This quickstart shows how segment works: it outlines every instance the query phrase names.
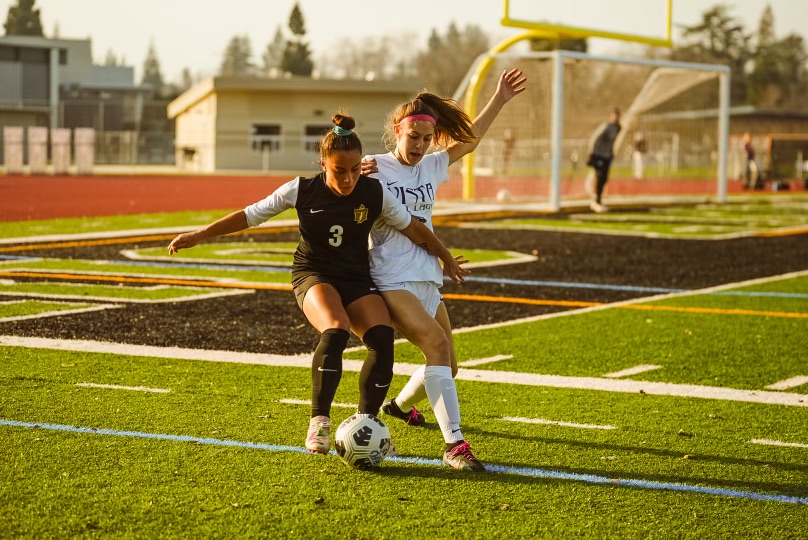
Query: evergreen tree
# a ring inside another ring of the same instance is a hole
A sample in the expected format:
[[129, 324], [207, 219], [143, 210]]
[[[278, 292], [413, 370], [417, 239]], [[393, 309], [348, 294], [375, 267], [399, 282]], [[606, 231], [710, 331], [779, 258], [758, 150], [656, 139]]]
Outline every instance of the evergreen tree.
[[586, 38], [574, 38], [564, 39], [566, 38], [556, 39], [542, 38], [540, 39], [534, 39], [530, 40], [530, 45], [531, 51], [542, 52], [548, 52], [558, 50], [563, 50], [579, 52], [588, 52], [588, 42]]
[[40, 18], [40, 9], [34, 9], [35, 0], [18, 0], [16, 6], [10, 6], [8, 12], [6, 21], [4, 25], [6, 35], [18, 35], [43, 36], [44, 34]]
[[154, 43], [150, 43], [146, 58], [143, 65], [143, 69], [142, 84], [151, 86], [157, 95], [161, 95], [163, 90], [164, 83]]
[[118, 64], [118, 60], [114, 52], [110, 49], [107, 52], [104, 63], [105, 66], [117, 66]]
[[251, 60], [252, 54], [251, 44], [248, 35], [234, 36], [228, 44], [220, 69], [219, 74], [225, 76], [240, 76], [252, 74], [254, 67]]
[[774, 31], [774, 16], [771, 6], [767, 5], [760, 19], [757, 35], [757, 46], [752, 71], [748, 79], [749, 97], [753, 104], [764, 107], [804, 106], [803, 100], [795, 99], [798, 95], [804, 95], [806, 80], [806, 54], [805, 45], [801, 37], [792, 34], [781, 40], [777, 40]]
[[182, 71], [181, 75], [180, 90], [183, 91], [188, 90], [194, 83], [194, 79], [189, 68], [185, 67]]
[[671, 56], [673, 60], [720, 64], [728, 65], [731, 69], [731, 100], [732, 104], [745, 103], [747, 98], [747, 67], [754, 53], [751, 43], [752, 35], [746, 32], [742, 24], [730, 15], [728, 6], [720, 4], [709, 9], [702, 14], [702, 20], [696, 25], [683, 27], [682, 37], [685, 45], [675, 48]]
[[301, 76], [311, 76], [313, 69], [313, 64], [308, 44], [304, 41], [305, 33], [305, 25], [303, 15], [298, 3], [295, 3], [289, 18], [289, 28], [293, 34], [293, 38], [287, 42], [283, 55], [281, 63], [281, 69], [285, 72]]
[[416, 60], [419, 79], [431, 90], [442, 95], [451, 95], [457, 88], [468, 70], [468, 66], [472, 65], [478, 56], [489, 49], [489, 38], [479, 26], [468, 24], [462, 31], [458, 29], [455, 23], [451, 21], [444, 37], [437, 30], [433, 29], [427, 43], [427, 50], [419, 53]]
[[284, 51], [286, 47], [286, 42], [280, 25], [278, 25], [273, 40], [268, 44], [263, 56], [264, 68], [265, 75], [271, 75], [273, 71], [280, 70], [283, 59]]

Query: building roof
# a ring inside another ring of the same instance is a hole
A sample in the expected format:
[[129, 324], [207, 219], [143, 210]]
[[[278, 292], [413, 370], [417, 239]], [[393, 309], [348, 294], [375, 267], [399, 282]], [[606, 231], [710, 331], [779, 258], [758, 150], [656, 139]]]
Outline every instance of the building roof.
[[287, 92], [326, 92], [335, 91], [345, 93], [354, 92], [367, 94], [371, 93], [400, 95], [416, 93], [420, 87], [415, 81], [392, 80], [374, 81], [339, 79], [320, 79], [304, 77], [274, 78], [234, 76], [210, 77], [198, 83], [179, 96], [168, 105], [168, 116], [173, 119], [211, 94], [232, 91], [270, 92], [274, 93]]

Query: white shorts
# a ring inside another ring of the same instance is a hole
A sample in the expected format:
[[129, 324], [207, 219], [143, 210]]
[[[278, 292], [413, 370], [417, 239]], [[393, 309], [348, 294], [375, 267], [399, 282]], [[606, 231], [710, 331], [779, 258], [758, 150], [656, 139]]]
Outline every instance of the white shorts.
[[438, 307], [443, 300], [438, 288], [432, 281], [408, 281], [388, 284], [383, 286], [378, 286], [379, 291], [385, 291], [404, 290], [413, 294], [420, 302], [428, 314], [434, 318]]

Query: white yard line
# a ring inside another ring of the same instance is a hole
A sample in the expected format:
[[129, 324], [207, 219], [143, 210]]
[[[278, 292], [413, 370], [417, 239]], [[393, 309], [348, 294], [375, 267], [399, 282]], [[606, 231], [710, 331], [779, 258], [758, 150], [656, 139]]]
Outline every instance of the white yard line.
[[798, 443], [792, 443], [773, 440], [759, 439], [754, 439], [749, 441], [750, 443], [764, 445], [774, 446], [789, 447], [808, 448], [808, 444]]
[[[247, 287], [253, 286], [272, 285], [277, 284], [270, 282], [254, 282], [242, 281], [237, 278], [179, 274], [160, 274], [129, 272], [121, 272], [110, 270], [91, 270], [55, 269], [19, 267], [5, 269], [0, 269], [10, 274], [21, 273], [63, 274], [67, 273], [79, 276], [113, 276], [117, 277], [177, 280], [187, 281], [188, 285], [168, 285], [169, 286], [191, 288], [208, 288], [206, 287], [194, 287], [192, 281], [201, 281], [207, 283], [222, 283], [231, 284], [235, 283]], [[100, 264], [114, 264], [116, 261], [94, 261]], [[153, 287], [165, 287], [166, 285], [156, 285]], [[291, 290], [291, 284], [288, 284], [289, 290]]]
[[[631, 305], [688, 296], [693, 296], [761, 284], [808, 275], [808, 270], [796, 272], [726, 284], [701, 289], [661, 294], [594, 306], [510, 320], [496, 323], [453, 329], [453, 334], [471, 332], [529, 323], [560, 317], [572, 316]], [[399, 342], [405, 343], [407, 340], [400, 340]]]
[[77, 314], [118, 308], [123, 307], [118, 305], [105, 304], [102, 305], [84, 308], [70, 309], [63, 310], [42, 312], [35, 314], [10, 317], [0, 317], [0, 322], [8, 322], [44, 318], [65, 315], [73, 315]]
[[[153, 236], [189, 232], [196, 230], [199, 226], [183, 226], [179, 227], [169, 227], [145, 229], [135, 229], [127, 230], [64, 234], [56, 234], [0, 239], [0, 244], [29, 244], [51, 242], [56, 242], [109, 239], [114, 238], [123, 238], [139, 236]], [[298, 220], [277, 220], [267, 222], [256, 227], [262, 229], [297, 225]]]
[[605, 374], [602, 376], [609, 378], [618, 378], [630, 376], [654, 370], [661, 368], [663, 366], [656, 365], [642, 364], [629, 368], [619, 371]]
[[808, 376], [796, 376], [791, 378], [783, 380], [767, 386], [764, 388], [771, 390], [787, 390], [796, 387], [801, 386], [808, 383]]
[[140, 386], [134, 387], [105, 384], [87, 383], [76, 383], [75, 386], [82, 387], [92, 388], [111, 389], [118, 390], [135, 391], [155, 393], [171, 393], [170, 389], [151, 388]]
[[[562, 388], [695, 398], [808, 407], [808, 395], [760, 390], [750, 390], [682, 384], [590, 377], [579, 377], [460, 368], [456, 379], [479, 382]], [[0, 336], [0, 345], [150, 357], [264, 365], [282, 367], [311, 368], [310, 354], [290, 356], [240, 352], [117, 344], [106, 342], [9, 336]], [[410, 376], [422, 364], [395, 363], [394, 374]], [[364, 361], [354, 360], [343, 360], [343, 371], [360, 372]]]
[[468, 263], [463, 265], [464, 267], [469, 269], [502, 266], [514, 264], [518, 264], [537, 261], [538, 257], [536, 256], [514, 251], [506, 251], [504, 252], [511, 257], [507, 259], [500, 259], [492, 261], [473, 263]]
[[[170, 262], [176, 264], [186, 264], [217, 265], [221, 266], [230, 265], [238, 266], [285, 267], [291, 268], [293, 262], [287, 261], [247, 260], [243, 260], [222, 258], [218, 259], [210, 258], [204, 258], [161, 256], [146, 256], [142, 255], [135, 250], [123, 250], [119, 253], [131, 260], [149, 262]], [[294, 249], [289, 252], [290, 259], [293, 255]]]
[[511, 422], [535, 424], [550, 425], [582, 429], [612, 430], [617, 428], [615, 426], [607, 425], [582, 424], [536, 418], [508, 417], [503, 417], [500, 419]]
[[[203, 294], [152, 299], [100, 296], [92, 296], [61, 294], [38, 293], [24, 292], [0, 292], [0, 296], [7, 296], [40, 299], [65, 300], [86, 300], [110, 302], [111, 301], [130, 304], [139, 304], [186, 302], [230, 296], [241, 295], [254, 294], [256, 290], [248, 289], [216, 289], [217, 292]], [[179, 288], [186, 288], [196, 290], [212, 290], [209, 288], [176, 286]], [[130, 290], [137, 290], [137, 287], [129, 287]], [[82, 286], [82, 284], [70, 284], [77, 286]], [[128, 288], [122, 287], [118, 290], [124, 290]]]
[[[278, 402], [286, 404], [299, 405], [311, 405], [311, 400], [305, 400], [289, 398], [277, 399]], [[331, 405], [332, 407], [347, 408], [358, 409], [358, 404], [342, 403], [332, 403]]]
[[512, 359], [514, 355], [498, 355], [486, 358], [470, 360], [458, 363], [458, 366], [463, 367], [472, 367], [504, 360]]

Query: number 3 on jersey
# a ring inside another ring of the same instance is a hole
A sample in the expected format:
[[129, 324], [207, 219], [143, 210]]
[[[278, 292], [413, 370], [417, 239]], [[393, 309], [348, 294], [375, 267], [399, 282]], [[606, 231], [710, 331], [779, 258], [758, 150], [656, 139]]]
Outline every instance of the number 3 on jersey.
[[335, 225], [330, 228], [330, 232], [334, 235], [329, 239], [329, 244], [334, 247], [338, 247], [341, 245], [342, 241], [343, 227], [339, 225]]

